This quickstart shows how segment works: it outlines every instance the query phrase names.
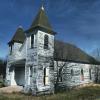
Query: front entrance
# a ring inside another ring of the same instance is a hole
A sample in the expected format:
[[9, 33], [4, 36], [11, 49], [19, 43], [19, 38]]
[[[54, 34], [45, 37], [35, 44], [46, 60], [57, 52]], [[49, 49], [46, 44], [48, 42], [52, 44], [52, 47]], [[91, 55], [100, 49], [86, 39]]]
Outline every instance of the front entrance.
[[15, 69], [15, 80], [17, 85], [24, 86], [25, 84], [25, 66], [16, 66]]

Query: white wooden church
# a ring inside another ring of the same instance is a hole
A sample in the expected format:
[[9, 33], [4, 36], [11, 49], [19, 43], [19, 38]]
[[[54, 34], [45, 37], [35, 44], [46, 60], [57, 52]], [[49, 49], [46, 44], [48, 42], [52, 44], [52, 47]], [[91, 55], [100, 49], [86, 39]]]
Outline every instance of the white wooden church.
[[28, 30], [24, 31], [22, 27], [18, 28], [10, 42], [8, 43], [9, 47], [9, 52], [7, 60], [6, 75], [6, 85], [8, 86], [15, 85], [23, 86], [24, 92], [28, 93], [31, 90], [32, 94], [36, 94], [44, 92], [53, 93], [55, 89], [55, 85], [57, 82], [59, 87], [72, 87], [87, 83], [90, 83], [95, 81], [95, 67], [100, 63], [97, 61], [92, 57], [76, 46], [69, 43], [65, 43], [61, 41], [55, 40], [55, 38], [57, 34], [52, 28], [51, 24], [49, 22], [43, 6], [42, 6], [39, 11], [35, 19], [32, 24]]

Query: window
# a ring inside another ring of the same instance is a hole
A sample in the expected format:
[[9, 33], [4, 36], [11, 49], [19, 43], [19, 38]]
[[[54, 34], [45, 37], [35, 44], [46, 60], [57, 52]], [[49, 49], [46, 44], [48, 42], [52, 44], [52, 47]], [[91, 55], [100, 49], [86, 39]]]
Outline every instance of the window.
[[44, 38], [44, 49], [48, 49], [48, 35], [45, 35]]
[[82, 68], [81, 71], [81, 80], [84, 81], [84, 73]]
[[44, 85], [48, 85], [49, 80], [49, 76], [48, 78], [49, 74], [49, 69], [45, 68], [44, 69]]
[[92, 79], [91, 74], [91, 69], [89, 69], [89, 73], [90, 81]]
[[10, 47], [10, 56], [12, 53], [12, 44]]
[[33, 73], [33, 68], [34, 67], [30, 66], [30, 77], [32, 77]]
[[71, 76], [75, 75], [74, 74], [74, 72], [72, 68], [71, 70]]
[[33, 48], [34, 42], [34, 34], [32, 34], [31, 37], [31, 48]]

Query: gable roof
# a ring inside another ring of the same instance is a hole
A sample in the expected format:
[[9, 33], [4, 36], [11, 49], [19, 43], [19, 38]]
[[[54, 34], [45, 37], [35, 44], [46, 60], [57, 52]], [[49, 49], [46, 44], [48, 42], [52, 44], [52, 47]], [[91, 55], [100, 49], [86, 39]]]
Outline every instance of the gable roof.
[[65, 60], [63, 61], [67, 60], [66, 61], [76, 62], [83, 63], [96, 64], [100, 64], [100, 62], [99, 62], [93, 58], [93, 57], [89, 55], [79, 48], [74, 45], [70, 44], [71, 43], [66, 43], [56, 40], [55, 39], [54, 48], [54, 59], [57, 60]]
[[13, 43], [11, 42], [16, 42], [23, 43], [26, 37], [24, 31], [22, 27], [19, 27], [16, 31], [13, 37], [9, 43], [7, 44]]
[[51, 24], [50, 24], [47, 16], [43, 7], [42, 6], [37, 15], [37, 17], [36, 15], [34, 22], [33, 20], [31, 27], [25, 32], [29, 32], [36, 28], [40, 28], [44, 29], [49, 32], [52, 33], [56, 34], [54, 33], [56, 32], [53, 32]]

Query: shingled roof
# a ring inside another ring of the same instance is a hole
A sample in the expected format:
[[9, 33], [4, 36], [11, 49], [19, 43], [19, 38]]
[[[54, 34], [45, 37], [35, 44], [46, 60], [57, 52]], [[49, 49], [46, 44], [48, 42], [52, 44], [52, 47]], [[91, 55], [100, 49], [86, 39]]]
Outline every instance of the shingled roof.
[[62, 61], [62, 60], [66, 61], [75, 62], [83, 63], [96, 64], [100, 64], [100, 62], [97, 61], [92, 57], [76, 46], [69, 43], [65, 43], [57, 40], [55, 40], [54, 46], [55, 44], [54, 49], [55, 49], [54, 52], [54, 59], [57, 60]]
[[55, 32], [53, 32], [51, 24], [50, 24], [47, 16], [43, 7], [44, 6], [42, 6], [37, 15], [35, 18], [34, 22], [33, 20], [31, 27], [25, 32], [29, 32], [32, 31], [36, 28], [39, 28], [37, 29], [41, 28], [46, 30], [47, 31], [49, 32], [47, 33], [51, 32], [49, 33], [54, 33], [55, 35]]
[[26, 37], [23, 29], [20, 25], [19, 27], [16, 31], [13, 37], [9, 43], [8, 44], [15, 42], [23, 43]]

